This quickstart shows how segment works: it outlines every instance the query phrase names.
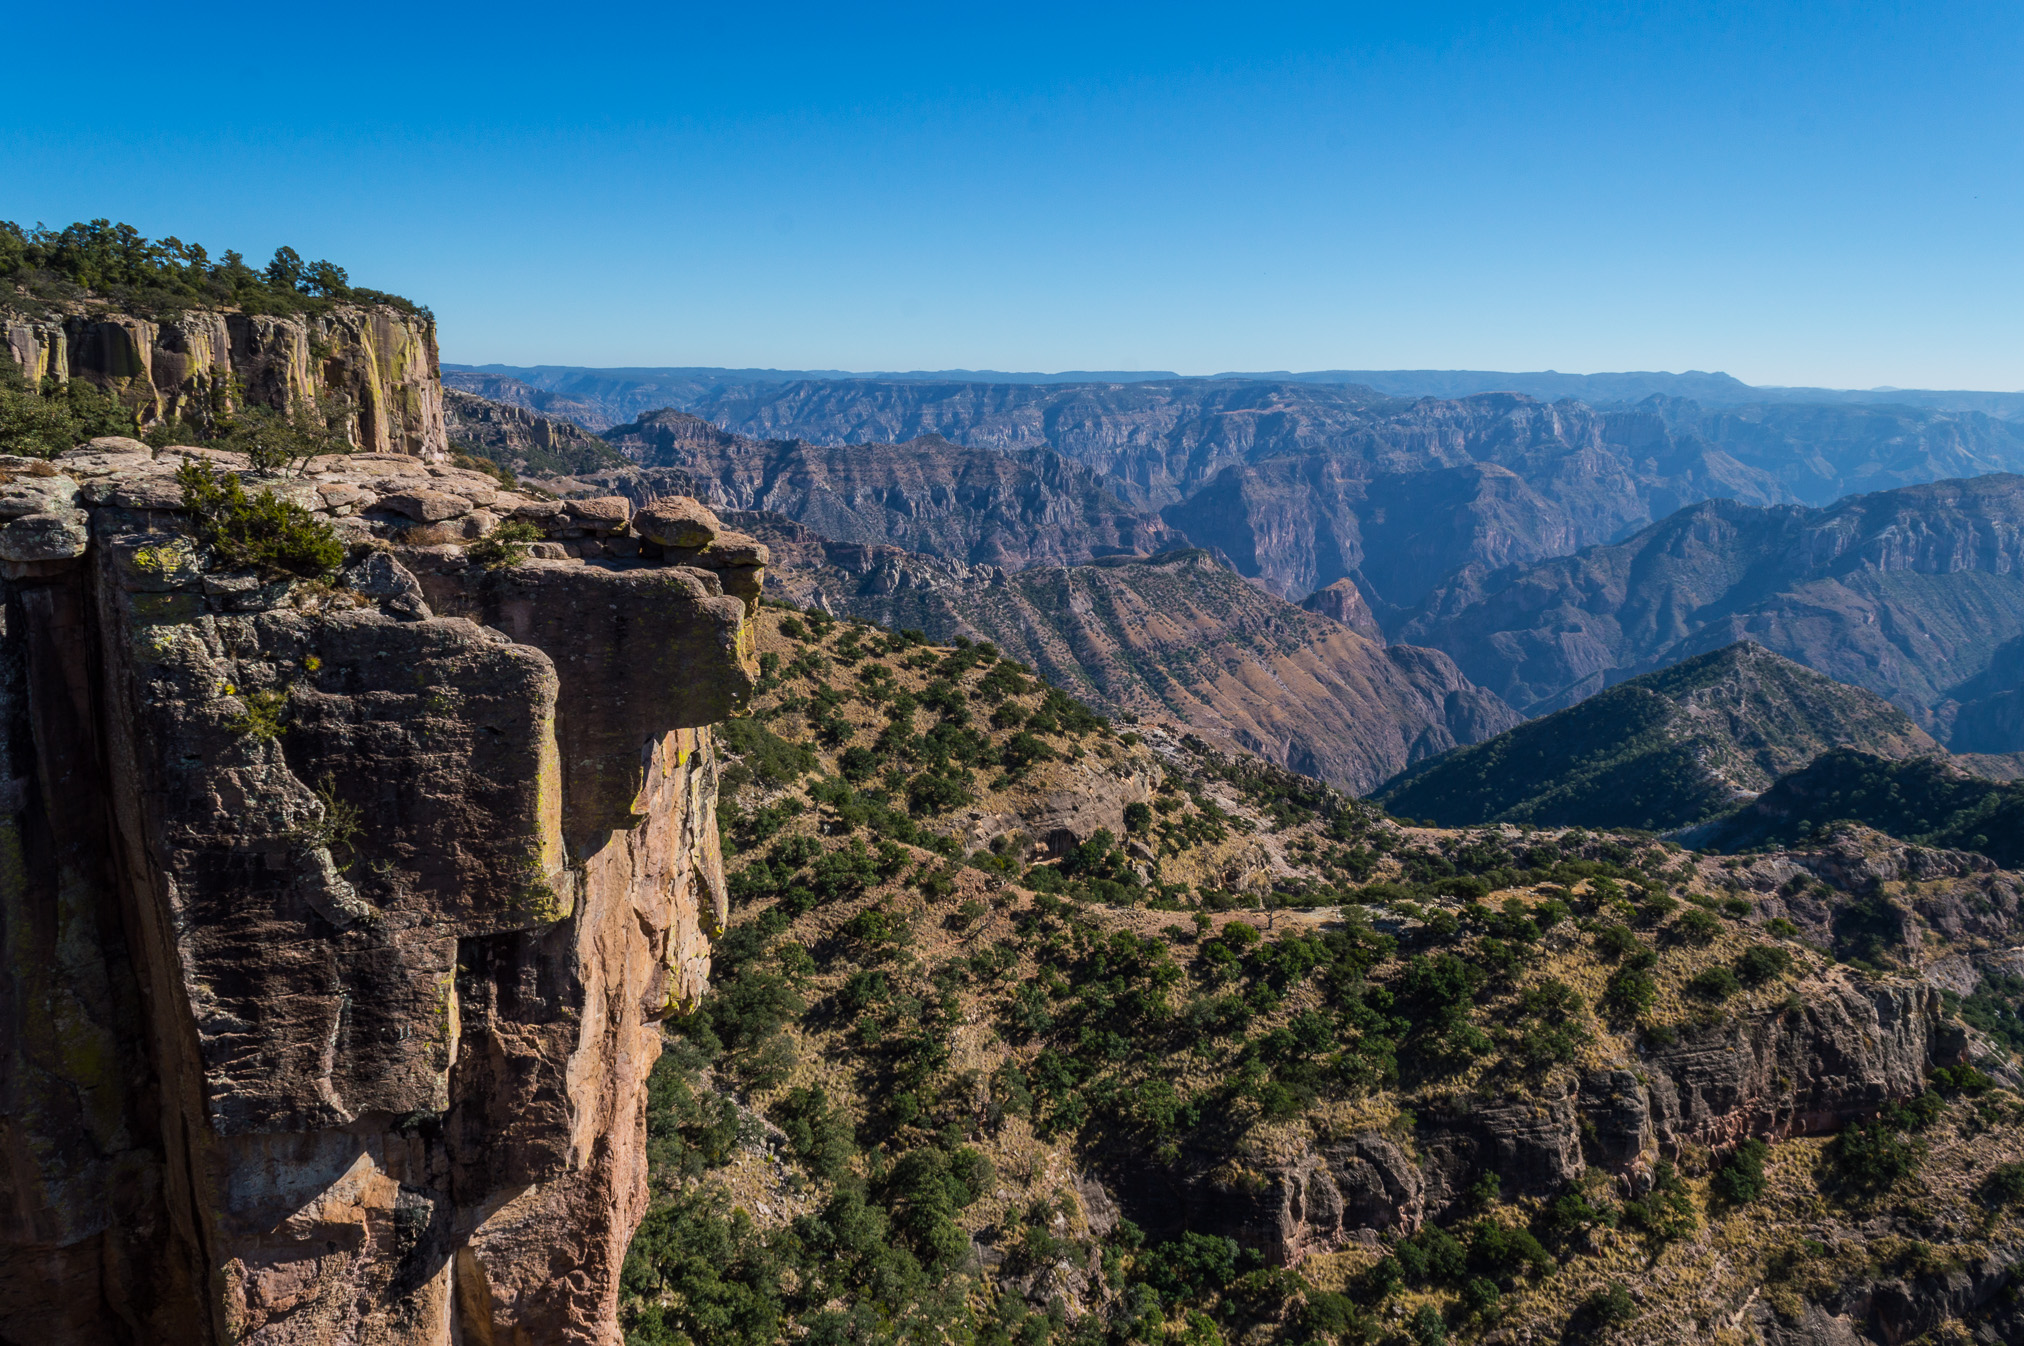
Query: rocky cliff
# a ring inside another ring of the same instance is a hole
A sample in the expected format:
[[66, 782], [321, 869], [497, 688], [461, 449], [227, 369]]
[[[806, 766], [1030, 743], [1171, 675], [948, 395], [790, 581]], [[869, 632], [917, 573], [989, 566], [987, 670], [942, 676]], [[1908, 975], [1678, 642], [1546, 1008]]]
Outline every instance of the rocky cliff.
[[519, 474], [565, 475], [596, 472], [625, 465], [625, 460], [604, 442], [571, 421], [522, 406], [493, 400], [446, 386], [444, 393], [446, 432], [453, 449], [483, 457]]
[[[725, 920], [711, 725], [739, 711], [753, 685], [749, 626], [761, 553], [727, 538], [637, 536], [622, 500], [560, 506], [499, 491], [492, 478], [394, 455], [317, 459], [301, 477], [256, 479], [229, 455], [105, 439], [50, 461], [0, 458], [5, 634], [0, 638], [6, 991], [0, 1026], [0, 1340], [43, 1343], [616, 1342], [617, 1270], [644, 1204], [643, 1082], [659, 1050], [658, 1021], [697, 1003], [709, 969], [709, 937]], [[176, 471], [190, 462], [235, 470], [274, 501], [223, 519], [191, 516]], [[228, 557], [262, 538], [263, 518], [331, 547], [240, 569]], [[485, 535], [516, 510], [552, 541], [486, 544]]]
[[243, 400], [284, 410], [309, 398], [343, 409], [347, 436], [360, 449], [436, 460], [448, 454], [434, 319], [387, 305], [337, 305], [291, 317], [193, 309], [157, 320], [108, 311], [100, 305], [66, 315], [26, 315], [0, 310], [9, 356], [30, 381], [86, 379], [118, 396], [144, 427], [178, 419], [201, 427]]

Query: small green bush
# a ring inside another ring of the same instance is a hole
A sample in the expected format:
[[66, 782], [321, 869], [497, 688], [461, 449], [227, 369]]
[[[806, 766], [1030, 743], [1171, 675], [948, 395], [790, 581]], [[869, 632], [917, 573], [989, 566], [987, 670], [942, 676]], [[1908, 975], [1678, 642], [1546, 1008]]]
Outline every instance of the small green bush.
[[1711, 1186], [1717, 1195], [1733, 1204], [1744, 1204], [1759, 1199], [1769, 1186], [1764, 1167], [1770, 1149], [1763, 1140], [1752, 1137], [1745, 1140], [1733, 1150], [1712, 1180]]
[[1741, 990], [1741, 984], [1735, 973], [1726, 967], [1717, 965], [1703, 970], [1688, 981], [1686, 988], [1689, 993], [1701, 998], [1717, 1002], [1725, 1000]]
[[1758, 945], [1748, 950], [1738, 958], [1736, 965], [1737, 974], [1745, 984], [1756, 986], [1784, 975], [1790, 970], [1792, 963], [1790, 953], [1776, 946]]
[[542, 533], [532, 523], [522, 520], [509, 520], [498, 527], [490, 535], [466, 548], [466, 556], [490, 570], [518, 564], [528, 558], [527, 544], [540, 540]]
[[240, 694], [245, 710], [227, 720], [227, 725], [233, 732], [258, 738], [275, 739], [281, 735], [288, 698], [286, 690], [266, 690]]
[[194, 536], [229, 566], [257, 568], [268, 574], [317, 579], [329, 578], [344, 563], [344, 548], [332, 527], [300, 506], [262, 490], [257, 497], [248, 498], [236, 474], [219, 475], [209, 463], [197, 460], [186, 462], [176, 473], [185, 509], [192, 513]]
[[1978, 1190], [1984, 1201], [1997, 1206], [2024, 1206], [2024, 1160], [2000, 1164], [1990, 1171], [1978, 1186]]
[[1696, 944], [1708, 944], [1722, 931], [1720, 919], [1706, 910], [1696, 907], [1684, 913], [1676, 924], [1681, 936]]
[[1597, 932], [1595, 942], [1598, 952], [1608, 958], [1619, 959], [1631, 953], [1640, 947], [1637, 937], [1628, 927], [1621, 924], [1611, 924]]
[[1626, 1323], [1636, 1316], [1636, 1304], [1627, 1288], [1619, 1281], [1591, 1296], [1585, 1304], [1588, 1315], [1597, 1325], [1607, 1327]]
[[1847, 1183], [1858, 1191], [1874, 1193], [1889, 1189], [1915, 1173], [1923, 1156], [1923, 1144], [1902, 1132], [1897, 1116], [1887, 1115], [1848, 1125], [1836, 1137], [1831, 1151], [1836, 1168]]

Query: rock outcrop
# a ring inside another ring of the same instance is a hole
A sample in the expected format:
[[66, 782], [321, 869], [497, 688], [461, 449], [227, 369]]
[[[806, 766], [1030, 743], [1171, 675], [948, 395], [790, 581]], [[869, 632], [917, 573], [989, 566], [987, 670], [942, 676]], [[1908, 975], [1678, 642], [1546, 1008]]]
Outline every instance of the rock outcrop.
[[388, 455], [317, 459], [303, 477], [246, 480], [315, 512], [349, 543], [347, 564], [323, 580], [230, 568], [192, 538], [170, 471], [191, 457], [240, 468], [228, 455], [107, 440], [44, 463], [0, 458], [8, 498], [33, 507], [0, 530], [6, 621], [0, 643], [1, 935], [9, 973], [0, 1024], [0, 1340], [55, 1343], [616, 1342], [617, 1270], [645, 1202], [643, 1084], [660, 1047], [656, 1022], [697, 1002], [709, 971], [709, 937], [725, 920], [711, 724], [737, 712], [753, 686], [748, 605], [710, 568], [642, 555], [624, 520], [558, 520], [553, 541], [465, 550], [528, 500], [480, 475]]
[[338, 306], [288, 317], [195, 309], [161, 321], [97, 310], [61, 317], [30, 317], [0, 311], [9, 356], [29, 380], [84, 378], [118, 396], [146, 426], [176, 418], [202, 425], [242, 399], [283, 410], [309, 398], [345, 408], [347, 437], [361, 450], [438, 460], [448, 453], [434, 319], [378, 304]]
[[1745, 1139], [1825, 1134], [1922, 1091], [1929, 1068], [1957, 1061], [1963, 1044], [1958, 1029], [1944, 1024], [1940, 992], [1924, 983], [1829, 977], [1798, 986], [1793, 1007], [1691, 1030], [1629, 1067], [1572, 1071], [1508, 1096], [1455, 1098], [1422, 1114], [1411, 1139], [1403, 1142], [1372, 1132], [1318, 1139], [1265, 1159], [1186, 1156], [1179, 1168], [1133, 1173], [1119, 1184], [1127, 1214], [1154, 1231], [1200, 1230], [1228, 1235], [1286, 1262], [1415, 1230], [1428, 1219], [1447, 1219], [1467, 1208], [1469, 1187], [1487, 1174], [1498, 1177], [1502, 1196], [1550, 1198], [1595, 1168], [1634, 1193], [1647, 1190], [1654, 1163], [1700, 1146], [1722, 1152]]
[[572, 422], [522, 406], [490, 400], [448, 386], [444, 390], [446, 432], [453, 448], [479, 455], [519, 473], [566, 475], [623, 466], [624, 459], [597, 437]]
[[777, 513], [840, 542], [893, 546], [953, 561], [1010, 568], [1080, 563], [1103, 556], [1153, 553], [1185, 543], [1181, 534], [1157, 518], [1122, 503], [1094, 471], [1046, 449], [1007, 452], [961, 447], [931, 436], [900, 444], [813, 445], [794, 440], [758, 441], [730, 434], [694, 417], [674, 412], [658, 412], [607, 432], [604, 439], [645, 470], [628, 481], [624, 473], [590, 479], [633, 494], [670, 493], [696, 496], [719, 508]]

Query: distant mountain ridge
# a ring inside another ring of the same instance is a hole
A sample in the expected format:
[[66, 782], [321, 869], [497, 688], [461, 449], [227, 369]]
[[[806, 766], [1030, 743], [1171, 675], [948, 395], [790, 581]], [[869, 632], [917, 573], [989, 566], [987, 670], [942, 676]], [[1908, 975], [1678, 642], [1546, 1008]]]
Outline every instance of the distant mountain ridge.
[[1937, 744], [1900, 710], [1870, 693], [1846, 686], [1745, 640], [1613, 687], [1575, 706], [1426, 762], [1376, 795], [1392, 813], [1453, 825], [1518, 822], [1547, 826], [1630, 827], [1664, 830], [1699, 823], [1770, 787], [1781, 776], [1803, 768], [1828, 749], [1854, 747], [1888, 759], [1940, 754]]
[[589, 384], [755, 384], [817, 380], [864, 380], [1046, 384], [1237, 380], [1362, 386], [1390, 396], [1452, 399], [1487, 392], [1516, 392], [1547, 401], [1570, 398], [1593, 404], [1640, 401], [1649, 396], [1692, 399], [1707, 405], [1788, 402], [1891, 404], [1984, 413], [2009, 418], [2024, 416], [2024, 391], [1887, 388], [1856, 389], [1748, 384], [1720, 371], [1638, 371], [1577, 374], [1557, 371], [1407, 370], [1228, 371], [1189, 377], [1168, 370], [1024, 372], [966, 369], [894, 371], [799, 370], [708, 367], [593, 368], [549, 365], [444, 365], [444, 372], [512, 378], [540, 390], [556, 392]]
[[1509, 728], [1518, 719], [1502, 702], [1472, 685], [1439, 651], [1374, 643], [1338, 621], [1294, 607], [1245, 581], [1198, 549], [1012, 572], [875, 546], [837, 542], [774, 515], [732, 512], [726, 520], [767, 542], [773, 556], [767, 585], [796, 603], [928, 634], [935, 639], [987, 639], [1058, 686], [1106, 711], [1173, 720], [1345, 789], [1364, 792], [1412, 763]]
[[1394, 628], [1397, 637], [1446, 650], [1475, 681], [1530, 715], [1559, 709], [1627, 677], [1746, 637], [1820, 672], [1893, 700], [1957, 752], [2007, 753], [2024, 745], [2024, 475], [1994, 474], [1853, 496], [1826, 508], [1752, 507], [1715, 499], [1690, 506], [1617, 543], [1499, 572], [1471, 567], [1432, 591], [1419, 612]]
[[1729, 850], [1806, 842], [1821, 827], [1849, 820], [1915, 843], [1981, 852], [2005, 867], [2024, 865], [2024, 782], [1996, 782], [1973, 775], [1935, 756], [1895, 760], [1847, 748], [1821, 755], [1803, 769], [1784, 776], [1748, 806], [1697, 831], [1690, 841]]
[[[1186, 544], [1183, 536], [1156, 516], [1133, 510], [1111, 494], [1097, 473], [1047, 449], [998, 452], [957, 446], [937, 438], [846, 446], [752, 440], [680, 412], [660, 411], [606, 433], [605, 441], [647, 472], [651, 489], [695, 495], [723, 508], [774, 511], [838, 541], [868, 545], [886, 544], [961, 562], [1013, 568], [1080, 563], [1111, 554], [1148, 554]], [[622, 471], [611, 479], [612, 489], [631, 490]]]
[[889, 379], [724, 380], [720, 371], [549, 371], [547, 392], [495, 372], [447, 375], [452, 386], [484, 387], [523, 406], [593, 422], [624, 411], [628, 421], [603, 428], [608, 437], [659, 433], [625, 429], [664, 411], [693, 415], [756, 441], [793, 440], [823, 449], [939, 438], [960, 449], [1058, 453], [1096, 474], [1098, 487], [1138, 514], [1152, 515], [1291, 601], [1348, 578], [1390, 631], [1458, 568], [1523, 565], [1619, 538], [1698, 499], [1728, 498], [1752, 505], [1825, 504], [1849, 493], [1997, 471], [2024, 471], [2024, 426], [1983, 415], [1892, 407], [1785, 404], [1721, 407], [1655, 396], [1625, 407], [1542, 401], [1517, 393], [1480, 393], [1456, 400], [1395, 398], [1362, 386], [1289, 381], [1193, 380], [1038, 384]]

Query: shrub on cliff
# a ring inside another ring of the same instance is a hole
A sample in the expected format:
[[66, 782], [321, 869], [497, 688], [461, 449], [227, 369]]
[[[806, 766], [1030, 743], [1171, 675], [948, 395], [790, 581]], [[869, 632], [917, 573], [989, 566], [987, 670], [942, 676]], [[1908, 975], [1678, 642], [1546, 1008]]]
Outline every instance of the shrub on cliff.
[[1759, 1199], [1769, 1187], [1764, 1167], [1770, 1149], [1764, 1141], [1753, 1137], [1745, 1140], [1734, 1149], [1714, 1176], [1711, 1186], [1716, 1195], [1734, 1204], [1743, 1204]]
[[1924, 1152], [1924, 1144], [1906, 1132], [1906, 1117], [1894, 1107], [1878, 1117], [1848, 1125], [1835, 1138], [1831, 1151], [1834, 1164], [1845, 1184], [1863, 1195], [1883, 1192], [1916, 1173]]
[[249, 498], [235, 473], [220, 475], [209, 463], [197, 460], [186, 462], [176, 473], [185, 509], [191, 513], [194, 537], [232, 568], [256, 568], [269, 574], [317, 579], [330, 578], [344, 561], [344, 548], [331, 526], [300, 506], [275, 496], [271, 489]]
[[1737, 959], [1736, 972], [1746, 985], [1757, 986], [1786, 974], [1792, 966], [1791, 955], [1785, 950], [1771, 945], [1758, 945], [1747, 950]]
[[1656, 1243], [1667, 1243], [1684, 1237], [1697, 1227], [1698, 1218], [1691, 1194], [1671, 1161], [1661, 1159], [1655, 1167], [1652, 1188], [1645, 1196], [1623, 1203], [1623, 1220], [1626, 1225], [1642, 1231]]

